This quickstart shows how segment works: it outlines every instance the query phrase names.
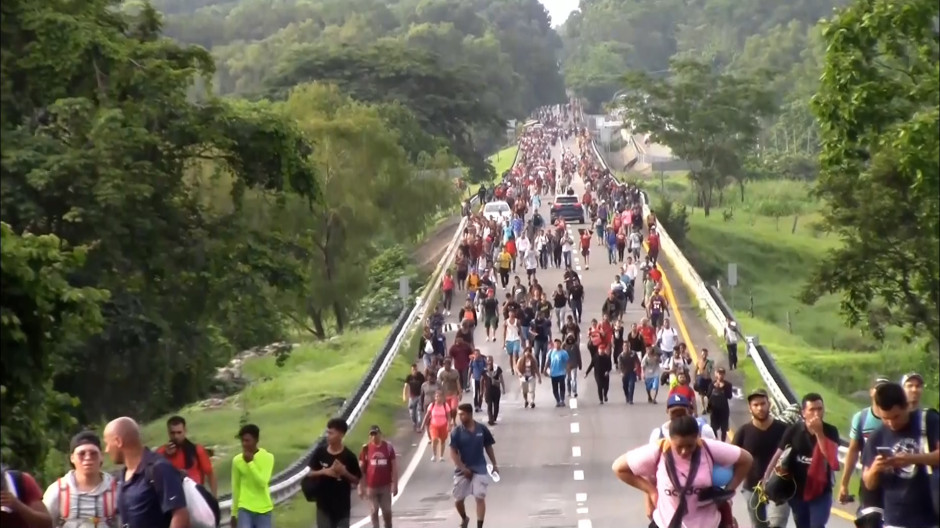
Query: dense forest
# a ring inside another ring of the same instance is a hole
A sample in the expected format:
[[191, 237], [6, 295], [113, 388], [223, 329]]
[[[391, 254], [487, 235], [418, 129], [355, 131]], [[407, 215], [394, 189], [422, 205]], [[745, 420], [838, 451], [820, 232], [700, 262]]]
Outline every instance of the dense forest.
[[470, 178], [486, 177], [494, 170], [483, 160], [488, 149], [505, 141], [505, 120], [565, 97], [555, 58], [561, 44], [538, 0], [503, 2], [258, 1], [127, 3], [110, 0], [32, 2], [13, 0], [2, 3], [2, 180], [2, 388], [0, 406], [4, 463], [41, 473], [48, 453], [78, 427], [127, 413], [145, 421], [204, 396], [214, 371], [242, 349], [304, 334], [316, 339], [394, 318], [401, 306], [396, 296], [398, 278], [410, 264], [407, 249], [437, 217], [455, 207], [455, 186], [445, 170], [463, 164]]

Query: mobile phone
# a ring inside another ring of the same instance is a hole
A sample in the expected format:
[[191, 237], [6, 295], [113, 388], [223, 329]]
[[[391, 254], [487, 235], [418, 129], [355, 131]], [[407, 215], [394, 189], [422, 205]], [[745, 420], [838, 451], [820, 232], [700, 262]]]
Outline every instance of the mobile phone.
[[878, 447], [876, 448], [878, 455], [888, 458], [893, 456], [893, 449], [890, 447]]

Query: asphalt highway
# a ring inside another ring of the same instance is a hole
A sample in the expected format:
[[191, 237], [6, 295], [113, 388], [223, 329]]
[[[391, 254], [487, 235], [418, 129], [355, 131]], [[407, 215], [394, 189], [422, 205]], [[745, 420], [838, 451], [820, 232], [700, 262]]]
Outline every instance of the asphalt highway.
[[[612, 461], [626, 451], [647, 442], [651, 431], [666, 421], [664, 394], [660, 394], [660, 404], [647, 404], [642, 384], [636, 388], [635, 405], [627, 405], [618, 373], [612, 371], [609, 403], [599, 404], [594, 378], [580, 373], [578, 397], [569, 399], [566, 408], [555, 408], [549, 379], [544, 379], [536, 393], [536, 409], [523, 409], [518, 381], [509, 375], [508, 359], [502, 348], [501, 333], [497, 342], [485, 341], [485, 332], [481, 325], [474, 335], [476, 345], [486, 356], [492, 356], [505, 372], [508, 393], [503, 395], [499, 424], [491, 428], [496, 440], [495, 450], [499, 464], [501, 481], [490, 485], [487, 500], [486, 526], [500, 528], [644, 528], [648, 526], [641, 494], [616, 480], [611, 471]], [[402, 460], [401, 492], [393, 507], [396, 528], [455, 527], [460, 525], [451, 497], [453, 469], [451, 461], [432, 462], [425, 442], [421, 442], [413, 460]], [[596, 245], [592, 249], [591, 267], [587, 269], [579, 254], [573, 259], [576, 267], [586, 291], [582, 329], [586, 330], [592, 318], [600, 318], [601, 306], [619, 266], [608, 264], [606, 249]], [[537, 279], [550, 292], [562, 281], [562, 269], [538, 270]], [[735, 499], [734, 504], [735, 515], [743, 528], [749, 525], [743, 499]], [[627, 326], [645, 315], [637, 302], [629, 306], [624, 321]], [[830, 528], [851, 527], [851, 523], [833, 516]], [[472, 528], [476, 522], [472, 498], [466, 502]], [[573, 185], [578, 196], [584, 193], [583, 181], [576, 177]], [[696, 316], [694, 309], [686, 308], [682, 314], [688, 321]], [[548, 220], [548, 199], [543, 199], [542, 215]], [[553, 150], [554, 159], [560, 159], [562, 144]], [[584, 348], [582, 354], [586, 369], [590, 356]], [[577, 229], [588, 226], [569, 225], [576, 240]], [[477, 415], [478, 422], [486, 423], [486, 412]], [[353, 526], [370, 526], [364, 519]], [[576, 151], [574, 140], [565, 145]], [[499, 290], [496, 294], [501, 300], [506, 292]]]

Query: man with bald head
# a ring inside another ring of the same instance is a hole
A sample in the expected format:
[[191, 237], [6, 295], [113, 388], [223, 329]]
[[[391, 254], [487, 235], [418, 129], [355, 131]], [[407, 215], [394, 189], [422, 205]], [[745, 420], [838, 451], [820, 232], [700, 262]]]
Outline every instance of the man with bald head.
[[104, 431], [105, 450], [113, 462], [125, 466], [119, 478], [120, 493], [118, 499], [118, 507], [124, 528], [189, 528], [190, 520], [182, 484], [182, 475], [165, 458], [144, 446], [139, 426], [132, 418], [122, 417], [109, 422]]

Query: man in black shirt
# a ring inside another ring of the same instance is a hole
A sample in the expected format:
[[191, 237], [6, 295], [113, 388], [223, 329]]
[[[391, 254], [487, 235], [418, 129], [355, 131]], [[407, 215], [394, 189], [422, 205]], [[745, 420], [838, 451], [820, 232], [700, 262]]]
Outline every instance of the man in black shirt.
[[735, 434], [732, 443], [750, 453], [754, 461], [749, 474], [744, 483], [743, 490], [748, 500], [748, 511], [752, 528], [786, 528], [789, 516], [789, 506], [785, 504], [759, 503], [759, 495], [754, 494], [753, 490], [761, 480], [766, 471], [787, 428], [786, 424], [774, 418], [770, 413], [770, 399], [765, 389], [757, 389], [748, 394], [747, 400], [752, 421], [741, 426]]
[[[769, 475], [785, 449], [790, 448], [790, 454], [786, 462], [787, 470], [796, 482], [796, 492], [789, 504], [797, 528], [824, 528], [828, 523], [833, 502], [832, 493], [834, 468], [840, 467], [837, 457], [839, 438], [838, 428], [824, 422], [825, 407], [821, 394], [809, 393], [803, 397], [801, 405], [802, 420], [789, 426], [785, 432], [772, 459], [765, 472], [765, 480]], [[819, 471], [811, 471], [811, 467]]]
[[327, 422], [326, 443], [318, 446], [312, 454], [308, 465], [310, 470], [305, 479], [315, 479], [314, 493], [317, 503], [316, 528], [346, 528], [350, 526], [351, 504], [351, 491], [359, 482], [362, 476], [358, 457], [342, 443], [349, 425], [342, 418], [333, 418]]
[[582, 317], [584, 293], [584, 288], [579, 279], [575, 277], [568, 287], [569, 301], [570, 311], [579, 325], [582, 321]]
[[402, 396], [404, 401], [408, 403], [409, 414], [413, 423], [414, 430], [419, 432], [424, 416], [424, 409], [426, 408], [422, 397], [422, 386], [426, 380], [424, 375], [419, 370], [417, 364], [412, 364], [410, 374], [406, 377]]

